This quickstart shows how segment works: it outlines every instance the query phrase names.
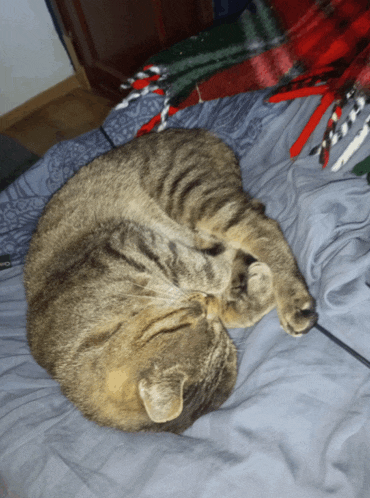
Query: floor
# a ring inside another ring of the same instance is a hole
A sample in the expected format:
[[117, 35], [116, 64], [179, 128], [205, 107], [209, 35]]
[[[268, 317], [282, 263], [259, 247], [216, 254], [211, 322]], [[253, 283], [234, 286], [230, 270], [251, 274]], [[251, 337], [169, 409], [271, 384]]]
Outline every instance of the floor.
[[60, 97], [34, 112], [7, 129], [3, 131], [4, 134], [16, 140], [29, 150], [41, 157], [52, 145], [64, 140], [73, 138], [100, 126], [112, 108], [114, 104], [107, 99], [93, 94], [82, 88], [77, 88], [64, 96]]

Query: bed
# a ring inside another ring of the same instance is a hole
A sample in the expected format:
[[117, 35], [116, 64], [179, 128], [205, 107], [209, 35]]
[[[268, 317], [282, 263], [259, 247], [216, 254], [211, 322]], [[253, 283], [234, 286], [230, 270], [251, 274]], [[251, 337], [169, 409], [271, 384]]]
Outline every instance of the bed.
[[[238, 379], [232, 395], [220, 409], [202, 417], [181, 435], [167, 434], [129, 434], [101, 427], [85, 419], [61, 393], [59, 386], [32, 358], [26, 340], [26, 306], [22, 270], [28, 243], [44, 205], [55, 191], [79, 168], [101, 154], [132, 139], [141, 128], [163, 109], [164, 95], [150, 92], [112, 111], [101, 128], [55, 146], [39, 161], [0, 194], [0, 409], [0, 496], [6, 498], [174, 498], [248, 497], [321, 498], [368, 498], [370, 486], [370, 369], [315, 328], [302, 338], [294, 338], [281, 331], [276, 311], [270, 312], [253, 328], [229, 330], [238, 350]], [[370, 141], [364, 142], [340, 170], [322, 169], [316, 156], [309, 153], [322, 139], [330, 113], [329, 109], [311, 135], [299, 156], [292, 161], [289, 151], [317, 106], [320, 96], [311, 96], [273, 104], [267, 101], [271, 88], [198, 103], [177, 112], [166, 121], [167, 128], [208, 128], [230, 145], [239, 157], [245, 189], [266, 204], [267, 214], [279, 221], [317, 303], [320, 324], [364, 358], [370, 359], [370, 188], [364, 179], [353, 174], [352, 167], [370, 155]], [[363, 127], [370, 108], [368, 103], [347, 134], [331, 151], [331, 162], [339, 158]], [[341, 119], [345, 120], [350, 110], [345, 108]]]

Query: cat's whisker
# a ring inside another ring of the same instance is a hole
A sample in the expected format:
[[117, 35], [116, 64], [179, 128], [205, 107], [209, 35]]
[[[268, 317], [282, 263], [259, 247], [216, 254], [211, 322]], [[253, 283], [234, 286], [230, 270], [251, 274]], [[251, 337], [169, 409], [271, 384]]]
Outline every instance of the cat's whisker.
[[163, 291], [159, 291], [156, 289], [151, 287], [145, 286], [143, 286], [139, 284], [135, 283], [135, 287], [139, 287], [149, 291], [156, 292], [154, 293], [158, 294], [169, 297], [169, 298], [173, 296], [174, 295]]
[[162, 300], [168, 302], [170, 302], [170, 300], [171, 299], [157, 296], [150, 296], [135, 294], [131, 294], [123, 293], [122, 296], [138, 298], [137, 299], [143, 298], [148, 299], [158, 300]]
[[130, 297], [132, 297], [136, 299], [149, 299], [153, 301], [154, 302], [159, 302], [159, 301], [164, 305], [169, 306], [173, 306], [177, 300], [173, 298], [173, 296], [165, 298], [166, 297], [153, 296], [139, 295], [123, 293], [121, 296]]
[[175, 284], [170, 280], [162, 273], [158, 271], [159, 272], [155, 272], [155, 276], [162, 280], [162, 281], [167, 283], [172, 288], [170, 289], [182, 296], [186, 294], [186, 292]]

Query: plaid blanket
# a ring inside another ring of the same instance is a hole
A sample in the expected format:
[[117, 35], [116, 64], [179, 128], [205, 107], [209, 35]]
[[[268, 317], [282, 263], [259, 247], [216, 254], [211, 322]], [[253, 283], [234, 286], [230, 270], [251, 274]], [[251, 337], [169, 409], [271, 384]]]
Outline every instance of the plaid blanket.
[[250, 0], [247, 7], [236, 22], [220, 25], [181, 42], [151, 58], [140, 73], [130, 80], [125, 87], [131, 86], [135, 91], [130, 98], [136, 98], [143, 91], [155, 91], [166, 96], [163, 112], [156, 116], [139, 131], [139, 135], [149, 131], [158, 124], [163, 128], [167, 117], [178, 110], [203, 101], [274, 86], [280, 84], [280, 88], [269, 98], [272, 102], [318, 94], [322, 96], [321, 103], [290, 152], [293, 158], [299, 154], [313, 130], [327, 109], [333, 104], [333, 111], [320, 147], [312, 153], [319, 153], [321, 165], [326, 166], [335, 131], [335, 127], [343, 107], [348, 101], [370, 91], [370, 8], [367, 0], [265, 0]]

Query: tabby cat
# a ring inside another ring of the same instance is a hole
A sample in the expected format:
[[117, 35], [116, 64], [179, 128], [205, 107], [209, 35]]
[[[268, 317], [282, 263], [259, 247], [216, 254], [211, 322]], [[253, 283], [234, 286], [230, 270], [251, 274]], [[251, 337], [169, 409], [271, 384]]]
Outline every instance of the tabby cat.
[[170, 129], [163, 132], [145, 135], [96, 159], [83, 168], [56, 193], [46, 207], [31, 241], [25, 267], [25, 280], [28, 304], [28, 340], [33, 356], [60, 384], [63, 392], [87, 417], [100, 424], [128, 431], [168, 431], [179, 433], [187, 428], [200, 416], [218, 408], [230, 395], [236, 379], [236, 350], [225, 328], [251, 326], [276, 305], [282, 327], [294, 337], [306, 333], [316, 321], [315, 306], [293, 256], [277, 223], [265, 216], [263, 205], [243, 192], [238, 162], [231, 149], [207, 130]]

